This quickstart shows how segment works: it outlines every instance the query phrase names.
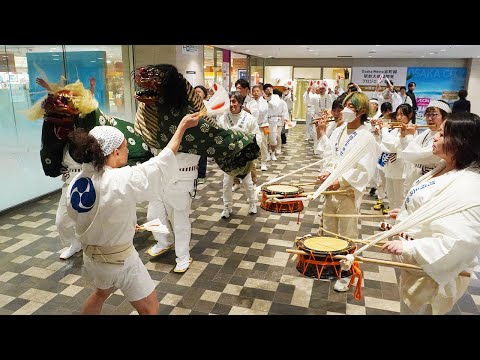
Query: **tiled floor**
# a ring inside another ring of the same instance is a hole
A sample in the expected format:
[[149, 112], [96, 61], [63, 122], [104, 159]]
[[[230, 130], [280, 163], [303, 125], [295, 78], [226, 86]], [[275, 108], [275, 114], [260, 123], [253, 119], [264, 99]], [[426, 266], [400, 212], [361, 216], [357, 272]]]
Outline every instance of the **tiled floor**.
[[[353, 288], [344, 294], [333, 291], [333, 282], [305, 277], [298, 272], [285, 249], [292, 247], [294, 238], [317, 231], [319, 222], [317, 214], [318, 201], [310, 203], [300, 215], [300, 224], [296, 224], [297, 214], [280, 214], [264, 211], [259, 206], [257, 215], [249, 215], [247, 202], [243, 189], [234, 193], [234, 214], [227, 220], [221, 219], [222, 203], [221, 192], [223, 173], [215, 164], [208, 162], [207, 182], [199, 186], [191, 211], [192, 231], [191, 254], [194, 260], [189, 270], [183, 275], [172, 273], [176, 258], [173, 251], [151, 260], [145, 252], [154, 242], [151, 233], [138, 233], [133, 241], [156, 284], [161, 314], [346, 314], [357, 315], [383, 314], [390, 315], [399, 314], [398, 269], [368, 264], [361, 264], [364, 276], [363, 298], [359, 302], [353, 298]], [[0, 314], [78, 314], [82, 304], [92, 290], [92, 285], [82, 276], [82, 257], [81, 252], [66, 261], [59, 261], [59, 255], [64, 248], [58, 238], [54, 222], [57, 204], [60, 194], [56, 193], [28, 206], [0, 216]], [[291, 131], [283, 153], [275, 163], [270, 162], [268, 171], [259, 173], [259, 184], [285, 173], [304, 166], [317, 160], [312, 154], [312, 143], [304, 142], [304, 125], [300, 124]], [[468, 291], [452, 310], [451, 314], [480, 314], [480, 283], [477, 272], [473, 276]], [[135, 314], [134, 310], [118, 290], [106, 302], [102, 314]], [[374, 221], [361, 221], [361, 231], [363, 238], [374, 233], [378, 224]], [[308, 170], [290, 178], [291, 182], [301, 183], [310, 182], [312, 170]], [[374, 200], [365, 193], [362, 210], [369, 213]], [[146, 203], [138, 205], [139, 224], [145, 222]], [[370, 257], [389, 258], [387, 254], [379, 253], [376, 248], [363, 254]]]

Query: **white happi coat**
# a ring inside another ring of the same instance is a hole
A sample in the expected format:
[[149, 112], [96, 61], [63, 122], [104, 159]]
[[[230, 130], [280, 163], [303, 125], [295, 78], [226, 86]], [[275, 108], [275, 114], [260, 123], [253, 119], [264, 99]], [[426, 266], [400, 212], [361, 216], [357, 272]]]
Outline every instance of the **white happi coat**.
[[407, 135], [406, 137], [408, 145], [404, 148], [402, 152], [398, 154], [398, 158], [403, 159], [405, 163], [405, 174], [406, 172], [405, 186], [408, 190], [413, 185], [414, 181], [434, 168], [440, 163], [440, 158], [432, 153], [433, 137], [438, 132], [427, 129], [415, 136], [411, 135]]
[[431, 177], [444, 168], [446, 162], [442, 161], [435, 169], [418, 179], [408, 193], [397, 219], [398, 224], [414, 211], [427, 202], [434, 201], [437, 195], [445, 191], [454, 192], [453, 201], [462, 206], [460, 210], [432, 221], [425, 221], [408, 229], [408, 234], [413, 240], [403, 240], [403, 254], [395, 257], [400, 261], [415, 264], [423, 268], [426, 273], [405, 270], [401, 270], [400, 293], [402, 298], [412, 311], [416, 311], [425, 304], [431, 304], [433, 314], [443, 314], [451, 310], [456, 301], [463, 295], [469, 283], [470, 278], [457, 276], [460, 272], [476, 266], [477, 256], [480, 250], [480, 192], [474, 190], [480, 188], [480, 173], [467, 169], [458, 171], [454, 170], [437, 177]]
[[316, 100], [314, 103], [315, 114], [319, 116], [320, 115], [320, 111], [326, 109], [331, 110], [333, 101], [330, 95], [326, 93], [323, 96], [319, 94], [315, 94], [316, 96]]
[[103, 171], [97, 172], [90, 162], [82, 165], [82, 170], [70, 183], [67, 195], [69, 216], [76, 222], [76, 231], [81, 243], [86, 245], [109, 246], [114, 246], [132, 243], [137, 220], [135, 204], [148, 200], [152, 197], [152, 188], [151, 184], [161, 182], [164, 186], [178, 177], [178, 165], [173, 152], [166, 147], [160, 154], [141, 164], [132, 167], [112, 168], [106, 165]]
[[390, 131], [387, 127], [382, 127], [381, 138], [382, 145], [391, 155], [389, 159], [385, 164], [384, 169], [386, 178], [396, 179], [400, 179], [404, 178], [404, 161], [399, 155], [407, 145], [408, 141], [412, 139], [405, 137], [400, 137], [400, 129], [396, 128]]
[[259, 97], [258, 100], [253, 99], [248, 102], [247, 107], [251, 111], [251, 115], [255, 117], [257, 119], [257, 123], [259, 127], [264, 126], [268, 126], [268, 103], [263, 97]]
[[[345, 123], [333, 131], [330, 138], [325, 135], [320, 138], [316, 149], [320, 156], [324, 158], [324, 171], [332, 172], [338, 162], [340, 162], [343, 156], [350, 151], [354, 151], [359, 138], [365, 139], [361, 141], [369, 141], [376, 145], [376, 141], [370, 130], [364, 124], [355, 130], [351, 130], [347, 129], [347, 123]], [[378, 156], [378, 151], [377, 146], [371, 148], [372, 150], [364, 154], [360, 160], [338, 179], [340, 183], [340, 189], [352, 188], [354, 191], [356, 207], [360, 207], [363, 192], [374, 175]], [[367, 134], [361, 137], [356, 136], [363, 133]]]
[[252, 115], [243, 110], [242, 110], [237, 114], [233, 114], [229, 112], [224, 114], [219, 117], [218, 122], [219, 126], [225, 129], [229, 129], [240, 130], [247, 134], [254, 134], [256, 137], [257, 144], [261, 143], [260, 131], [258, 126], [257, 119]]

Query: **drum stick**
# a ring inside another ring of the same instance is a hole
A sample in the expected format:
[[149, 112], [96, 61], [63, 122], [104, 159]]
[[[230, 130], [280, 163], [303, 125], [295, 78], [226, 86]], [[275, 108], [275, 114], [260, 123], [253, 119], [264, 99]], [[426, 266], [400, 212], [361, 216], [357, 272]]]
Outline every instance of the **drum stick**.
[[286, 252], [298, 255], [308, 255], [306, 256], [310, 255], [306, 252], [301, 250], [293, 249], [286, 249]]
[[[273, 196], [272, 198], [272, 202], [277, 203], [277, 202], [281, 203], [290, 201], [294, 200], [298, 201], [302, 201], [311, 200], [307, 197], [298, 197], [292, 198], [294, 197], [288, 198], [284, 198], [283, 196], [277, 197], [278, 196]], [[327, 191], [320, 193], [323, 194], [337, 194], [353, 192], [350, 190], [337, 190], [335, 191]], [[299, 195], [310, 195], [315, 193], [313, 192], [308, 192], [310, 193], [305, 193]], [[377, 217], [379, 216], [374, 216]]]
[[310, 199], [306, 197], [284, 198], [275, 198], [275, 197], [270, 200], [274, 203], [281, 203], [295, 201], [305, 201]]
[[[407, 269], [418, 270], [424, 272], [424, 270], [420, 267], [416, 265], [397, 262], [385, 260], [376, 259], [368, 258], [358, 256], [354, 259], [362, 262], [379, 264], [382, 265], [390, 266], [394, 266]], [[471, 277], [471, 273], [467, 271], [463, 271], [458, 275], [460, 276], [467, 277]], [[347, 257], [344, 255], [335, 255], [334, 258], [340, 259], [344, 259]]]
[[317, 185], [321, 183], [319, 182], [314, 182], [310, 183], [301, 183], [293, 184], [289, 184], [287, 185], [296, 186], [308, 186]]
[[340, 194], [353, 193], [353, 190], [347, 189], [343, 189], [345, 190], [336, 190], [324, 191], [320, 194], [329, 195], [336, 194]]
[[389, 215], [378, 214], [339, 214], [323, 213], [322, 216], [329, 217], [334, 217], [338, 218], [347, 217], [356, 217], [375, 218], [389, 218]]
[[274, 194], [266, 195], [267, 200], [268, 199], [277, 198], [284, 198], [294, 200], [296, 200], [298, 196], [304, 196], [315, 193], [313, 192], [309, 192], [305, 193], [302, 193], [297, 195], [297, 197], [289, 197], [285, 195], [281, 194]]
[[261, 191], [261, 187], [267, 185], [271, 184], [280, 180], [286, 177], [303, 170], [310, 167], [320, 164], [324, 162], [323, 158], [322, 160], [320, 160], [311, 164], [305, 166], [299, 169], [298, 169], [279, 177], [268, 181], [263, 184], [256, 187], [255, 190], [257, 194]]
[[312, 175], [298, 174], [294, 174], [291, 176], [298, 176], [306, 178], [313, 178], [318, 179], [318, 176]]

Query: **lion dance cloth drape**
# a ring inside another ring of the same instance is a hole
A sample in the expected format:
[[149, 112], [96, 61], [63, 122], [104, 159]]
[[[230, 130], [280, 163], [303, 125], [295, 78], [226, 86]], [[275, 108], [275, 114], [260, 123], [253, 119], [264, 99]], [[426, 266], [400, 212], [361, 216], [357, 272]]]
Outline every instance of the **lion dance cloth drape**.
[[[221, 169], [230, 175], [244, 177], [253, 169], [253, 161], [259, 156], [259, 148], [254, 134], [246, 134], [241, 131], [224, 129], [219, 127], [214, 119], [205, 115], [200, 121], [198, 126], [187, 130], [184, 135], [179, 150], [181, 152], [213, 157]], [[168, 144], [182, 118], [187, 114], [205, 110], [205, 106], [201, 98], [195, 91], [189, 82], [181, 78], [188, 97], [188, 106], [180, 110], [175, 109], [160, 95], [154, 103], [139, 102], [135, 122], [135, 129], [143, 138], [148, 145], [155, 148], [162, 149]]]

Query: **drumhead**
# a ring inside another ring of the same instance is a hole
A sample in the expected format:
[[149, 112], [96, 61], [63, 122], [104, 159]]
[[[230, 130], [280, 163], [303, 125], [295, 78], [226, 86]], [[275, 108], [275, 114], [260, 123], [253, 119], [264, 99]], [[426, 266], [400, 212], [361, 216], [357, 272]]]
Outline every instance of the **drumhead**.
[[265, 189], [271, 192], [276, 193], [282, 194], [283, 193], [291, 193], [295, 194], [299, 193], [301, 189], [299, 187], [291, 185], [279, 184], [272, 184], [274, 185], [269, 185], [265, 186]]
[[340, 239], [331, 237], [311, 237], [304, 240], [303, 245], [307, 248], [315, 251], [324, 252], [328, 252], [337, 251], [345, 249], [349, 247], [349, 242], [345, 240]]

